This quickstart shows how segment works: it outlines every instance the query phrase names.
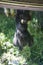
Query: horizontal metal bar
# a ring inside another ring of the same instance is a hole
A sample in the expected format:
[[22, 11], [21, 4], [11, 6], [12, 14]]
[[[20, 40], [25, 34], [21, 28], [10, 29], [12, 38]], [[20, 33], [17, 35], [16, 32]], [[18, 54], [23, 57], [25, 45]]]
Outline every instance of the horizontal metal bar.
[[23, 10], [27, 10], [38, 11], [43, 11], [43, 4], [31, 3], [25, 3], [13, 2], [0, 2], [0, 7], [3, 8], [10, 8]]

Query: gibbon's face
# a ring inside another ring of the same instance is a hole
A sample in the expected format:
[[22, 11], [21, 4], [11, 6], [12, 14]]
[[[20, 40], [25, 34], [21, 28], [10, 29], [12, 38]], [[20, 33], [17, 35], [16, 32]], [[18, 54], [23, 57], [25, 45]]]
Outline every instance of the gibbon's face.
[[22, 24], [27, 23], [28, 20], [32, 20], [31, 19], [29, 12], [30, 11], [24, 10], [17, 10], [17, 14], [16, 15], [19, 20]]

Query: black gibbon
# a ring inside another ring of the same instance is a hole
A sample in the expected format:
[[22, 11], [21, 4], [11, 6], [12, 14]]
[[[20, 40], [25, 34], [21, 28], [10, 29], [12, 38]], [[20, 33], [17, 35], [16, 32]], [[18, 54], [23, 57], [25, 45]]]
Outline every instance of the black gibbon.
[[31, 20], [31, 15], [30, 17], [29, 11], [25, 10], [17, 10], [16, 19], [15, 17], [16, 25], [16, 30], [13, 41], [14, 45], [19, 47], [20, 50], [22, 50], [24, 46], [28, 44], [30, 46], [31, 46], [33, 42], [33, 38], [29, 32], [28, 32], [27, 28], [27, 24], [28, 20]]

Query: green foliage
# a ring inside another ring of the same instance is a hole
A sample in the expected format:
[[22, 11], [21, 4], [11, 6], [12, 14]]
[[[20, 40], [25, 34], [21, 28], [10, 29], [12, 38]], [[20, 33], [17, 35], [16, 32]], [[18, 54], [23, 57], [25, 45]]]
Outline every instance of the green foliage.
[[[43, 53], [42, 53], [43, 52], [43, 32], [41, 31], [41, 28], [38, 23], [39, 22], [37, 18], [37, 16], [34, 17], [34, 16], [33, 16], [32, 21], [28, 22], [28, 30], [29, 30], [29, 32], [31, 32], [32, 35], [33, 35], [33, 38], [34, 38], [34, 43], [33, 46], [31, 47], [31, 58], [33, 62], [39, 63], [37, 63], [43, 65], [43, 63], [42, 62], [43, 60], [40, 62], [40, 60], [43, 57]], [[37, 12], [36, 12], [37, 13]], [[34, 14], [33, 15], [34, 15]]]
[[[5, 35], [4, 33], [0, 33], [0, 65], [12, 65], [16, 64], [19, 65], [20, 64], [21, 65], [26, 62], [25, 58], [21, 55], [20, 55], [17, 47], [13, 46], [13, 45], [10, 41]], [[13, 59], [12, 60], [12, 58], [13, 58]]]
[[[6, 17], [5, 15], [0, 13], [0, 65], [12, 65], [16, 62], [19, 64], [15, 64], [16, 65], [21, 65], [25, 64], [30, 65], [43, 65], [43, 31], [42, 33], [41, 28], [39, 24], [38, 23], [41, 19], [37, 17], [37, 12], [34, 13], [33, 11], [32, 14], [33, 12], [32, 16], [32, 20], [28, 22], [28, 30], [33, 37], [34, 41], [34, 43], [32, 47], [25, 46], [21, 52], [19, 52], [18, 48], [13, 45], [13, 42], [12, 42], [15, 31], [15, 20], [10, 16], [11, 17]], [[16, 59], [17, 61], [15, 61]], [[40, 19], [40, 20], [39, 21], [39, 19]], [[13, 59], [12, 60], [12, 58], [13, 58]]]
[[[0, 65], [23, 65], [26, 61], [24, 57], [20, 54], [18, 48], [13, 45], [13, 40], [12, 42], [14, 34], [15, 30], [15, 20], [14, 19], [10, 17], [6, 17], [4, 14], [0, 14]], [[12, 58], [13, 58], [13, 59], [12, 60]]]
[[21, 53], [28, 61], [30, 58], [31, 54], [30, 47], [26, 46], [25, 46], [21, 52]]
[[11, 17], [7, 17], [3, 14], [0, 13], [0, 32], [5, 33], [5, 34], [9, 39], [9, 37], [12, 38], [10, 37], [14, 35], [15, 27], [15, 20]]

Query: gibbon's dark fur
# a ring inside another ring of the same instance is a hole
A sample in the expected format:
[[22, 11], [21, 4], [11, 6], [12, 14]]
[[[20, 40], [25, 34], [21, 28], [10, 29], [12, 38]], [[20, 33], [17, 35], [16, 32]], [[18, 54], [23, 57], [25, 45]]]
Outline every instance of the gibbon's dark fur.
[[33, 38], [30, 34], [27, 29], [27, 24], [28, 20], [31, 20], [31, 16], [29, 15], [29, 11], [25, 10], [24, 11], [22, 10], [17, 10], [16, 19], [15, 17], [16, 25], [16, 30], [13, 41], [14, 45], [19, 47], [19, 48], [21, 51], [23, 47], [28, 44], [30, 47], [32, 45], [33, 39]]

